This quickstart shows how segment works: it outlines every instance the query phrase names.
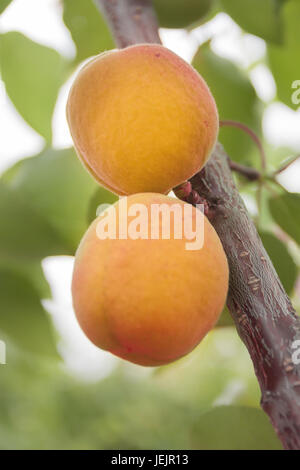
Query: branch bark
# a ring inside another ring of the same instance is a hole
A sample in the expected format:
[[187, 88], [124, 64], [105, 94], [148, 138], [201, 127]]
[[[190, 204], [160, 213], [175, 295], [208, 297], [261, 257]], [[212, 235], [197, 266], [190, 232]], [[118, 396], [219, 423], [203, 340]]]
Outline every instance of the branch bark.
[[153, 9], [151, 0], [94, 0], [104, 15], [113, 34], [117, 46], [120, 48], [139, 43], [161, 43], [158, 31], [158, 29], [156, 17]]
[[[268, 415], [285, 449], [300, 449], [300, 366], [293, 363], [292, 359], [294, 342], [300, 339], [300, 322], [265, 250], [234, 183], [230, 169], [229, 160], [222, 147], [218, 144], [213, 154], [203, 170], [191, 179], [193, 189], [206, 199], [208, 207], [208, 217], [219, 235], [228, 258], [230, 270], [230, 285], [227, 303], [239, 334], [250, 354], [262, 393], [261, 406]], [[95, 0], [106, 16], [118, 46], [123, 47], [137, 43], [150, 42], [155, 43], [159, 42], [158, 27], [149, 0]]]

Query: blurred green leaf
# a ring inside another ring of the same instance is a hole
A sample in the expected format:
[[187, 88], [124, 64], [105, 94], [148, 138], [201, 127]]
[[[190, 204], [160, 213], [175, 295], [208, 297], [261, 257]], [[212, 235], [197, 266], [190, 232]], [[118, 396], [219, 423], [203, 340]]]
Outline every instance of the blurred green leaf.
[[21, 262], [37, 260], [49, 255], [67, 254], [69, 250], [67, 246], [45, 219], [36, 213], [24, 200], [22, 194], [18, 194], [2, 182], [0, 182], [0, 218], [2, 222], [0, 225], [0, 257], [5, 260], [12, 260], [15, 262]]
[[[295, 109], [298, 109], [300, 103], [299, 99], [298, 84], [296, 89], [292, 88], [293, 84], [300, 75], [300, 64], [297, 58], [298, 51], [289, 47], [269, 47], [268, 51], [270, 67], [276, 83], [277, 89], [277, 95], [279, 99], [288, 106]], [[292, 100], [293, 95], [295, 92], [295, 104]]]
[[6, 91], [16, 108], [25, 120], [39, 133], [49, 142], [52, 136], [51, 125], [51, 120], [59, 88], [66, 77], [68, 62], [54, 50], [36, 43], [26, 37], [18, 32], [9, 32], [0, 36], [0, 57], [1, 75], [6, 87]]
[[234, 21], [240, 25], [243, 29], [252, 34], [262, 37], [263, 39], [277, 43], [281, 43], [282, 39], [282, 30], [281, 7], [284, 0], [221, 0], [221, 4], [226, 12], [232, 17]]
[[[40, 154], [31, 158], [25, 159], [10, 170], [4, 176], [10, 187], [44, 219], [65, 243], [68, 248], [65, 254], [73, 254], [80, 240], [88, 226], [88, 213], [90, 200], [99, 186], [88, 173], [80, 162], [72, 147], [71, 148], [60, 150], [47, 149]], [[100, 189], [102, 196], [98, 198], [99, 204], [110, 199], [111, 193], [105, 190]]]
[[299, 23], [300, 15], [300, 4], [299, 0], [282, 0], [285, 2], [283, 8], [283, 16], [285, 28], [285, 32], [284, 36], [285, 44], [287, 44], [291, 47], [299, 49], [300, 33]]
[[11, 271], [0, 269], [0, 329], [4, 334], [9, 336], [19, 347], [29, 352], [39, 356], [49, 356], [58, 357], [56, 350], [53, 332], [49, 316], [43, 308], [40, 302], [39, 295], [27, 279]]
[[235, 327], [216, 328], [211, 331], [192, 352], [185, 357], [175, 362], [159, 368], [155, 370], [155, 376], [160, 385], [180, 398], [196, 404], [198, 410], [208, 409], [216, 404], [227, 404], [259, 407], [260, 391], [249, 354], [245, 346], [239, 337]]
[[91, 56], [96, 55], [106, 50], [114, 48], [114, 42], [106, 22], [102, 17], [99, 10], [95, 5], [93, 0], [63, 0], [64, 9], [63, 18], [65, 23], [69, 30], [76, 45], [77, 51], [76, 61], [80, 61]]
[[268, 418], [261, 410], [248, 407], [226, 406], [219, 406], [200, 416], [194, 430], [193, 437], [193, 449], [208, 450], [280, 450], [282, 446], [272, 427]]
[[19, 258], [15, 259], [10, 258], [8, 259], [0, 258], [0, 270], [10, 270], [19, 275], [26, 278], [31, 284], [39, 295], [40, 298], [47, 299], [51, 297], [51, 292], [49, 284], [45, 278], [40, 259], [31, 261], [27, 259], [25, 260]]
[[116, 373], [97, 383], [84, 384], [63, 372], [62, 368], [50, 368], [44, 360], [43, 367], [35, 362], [15, 364], [10, 360], [9, 365], [1, 369], [0, 380], [1, 397], [0, 406], [0, 448], [45, 449], [167, 449], [189, 448], [189, 433], [196, 407], [173, 398], [171, 389], [168, 394], [158, 389], [153, 382], [137, 380]]
[[[241, 122], [247, 125], [256, 132], [260, 132], [258, 105], [259, 101], [252, 85], [247, 76], [233, 63], [214, 54], [207, 43], [200, 47], [193, 61], [193, 65], [203, 77], [206, 81], [216, 101], [219, 113], [220, 120], [233, 120]], [[223, 144], [232, 159], [247, 162], [247, 154], [251, 149], [253, 144], [249, 136], [239, 129], [234, 129], [226, 126], [220, 129], [219, 139]]]
[[184, 28], [196, 22], [208, 13], [212, 5], [212, 0], [154, 0], [154, 5], [160, 26], [168, 28]]
[[286, 193], [279, 196], [269, 199], [269, 206], [271, 214], [277, 224], [299, 244], [300, 244], [300, 194], [296, 193]]
[[0, 0], [0, 14], [4, 11], [6, 7], [10, 4], [12, 0]]
[[[9, 346], [8, 365], [1, 368], [0, 381], [1, 398], [0, 403], [0, 449], [7, 449], [188, 449], [200, 447], [197, 426], [207, 410], [212, 407], [206, 403], [216, 400], [219, 393], [219, 381], [226, 385], [225, 390], [221, 387], [222, 396], [234, 398], [235, 390], [233, 385], [241, 382], [249, 373], [257, 390], [255, 404], [259, 404], [259, 390], [249, 356], [233, 328], [229, 328], [210, 335], [211, 341], [203, 340], [206, 345], [210, 344], [210, 349], [204, 348], [200, 356], [196, 351], [191, 364], [190, 354], [185, 360], [176, 362], [169, 371], [173, 376], [166, 374], [166, 379], [162, 385], [163, 374], [155, 377], [149, 370], [120, 361], [117, 369], [106, 378], [94, 383], [82, 383], [52, 361], [37, 361], [38, 358], [25, 355]], [[274, 441], [270, 437], [270, 427], [261, 426], [260, 420], [254, 420], [259, 430], [253, 430], [253, 419], [249, 419], [253, 442], [256, 436], [266, 448], [274, 448]], [[229, 416], [221, 425], [222, 431], [228, 422], [225, 444], [238, 447], [241, 441], [234, 426], [234, 435], [230, 439], [232, 407], [229, 407]], [[210, 449], [221, 445], [217, 419], [214, 433], [209, 425]], [[249, 393], [249, 381], [244, 393]], [[244, 416], [239, 422], [244, 425]], [[208, 399], [203, 402], [203, 394]], [[248, 435], [245, 440], [249, 446]], [[245, 437], [245, 432], [242, 428], [241, 432]], [[207, 372], [203, 376], [203, 368]], [[178, 395], [178, 388], [182, 391]]]
[[268, 54], [270, 67], [276, 83], [278, 98], [287, 105], [295, 109], [299, 108], [299, 92], [294, 103], [292, 100], [292, 95], [296, 90], [291, 87], [294, 81], [299, 80], [300, 74], [299, 49], [300, 35], [299, 20], [300, 22], [300, 4], [299, 0], [290, 0], [285, 2], [282, 10], [282, 14], [284, 23], [284, 45], [268, 45]]
[[265, 248], [269, 255], [273, 264], [282, 283], [284, 287], [289, 295], [292, 291], [297, 278], [297, 266], [285, 245], [276, 237], [272, 233], [268, 232], [264, 232], [260, 231], [259, 234], [261, 238]]
[[97, 209], [100, 204], [113, 204], [118, 200], [118, 196], [117, 196], [109, 191], [102, 187], [99, 187], [95, 192], [90, 200], [88, 211], [88, 221], [89, 225], [96, 217], [97, 215]]
[[222, 312], [220, 317], [216, 325], [216, 327], [223, 327], [234, 326], [234, 322], [230, 313], [226, 305], [225, 305]]

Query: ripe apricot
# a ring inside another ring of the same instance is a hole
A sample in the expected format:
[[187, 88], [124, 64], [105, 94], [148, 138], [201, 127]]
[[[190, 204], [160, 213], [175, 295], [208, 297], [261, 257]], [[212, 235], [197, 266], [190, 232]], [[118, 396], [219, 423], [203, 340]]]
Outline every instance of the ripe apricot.
[[[154, 220], [151, 211], [154, 206], [163, 204], [172, 211], [176, 203], [183, 224], [193, 223], [194, 228], [200, 211], [191, 205], [161, 194], [143, 193], [123, 198], [94, 220], [82, 240], [76, 254], [72, 285], [73, 303], [78, 321], [88, 338], [99, 347], [129, 361], [146, 366], [158, 366], [175, 360], [189, 353], [216, 323], [222, 310], [226, 297], [228, 285], [228, 269], [227, 260], [218, 236], [206, 217], [202, 214], [204, 242], [201, 249], [188, 250], [186, 243], [191, 240], [188, 234], [176, 239], [174, 233], [175, 221], [171, 219], [169, 239], [164, 239], [162, 235], [165, 224], [163, 217]], [[125, 238], [124, 234], [130, 234], [130, 224], [138, 222], [135, 217], [142, 206], [149, 215], [145, 229], [139, 228], [141, 238]], [[116, 238], [99, 238], [99, 226], [106, 218], [111, 221], [114, 214], [116, 222]], [[158, 237], [148, 237], [152, 227], [160, 229]], [[121, 207], [125, 200], [128, 207], [127, 212]], [[183, 215], [187, 205], [189, 209], [188, 214]], [[128, 224], [128, 231], [124, 230], [124, 224]]]
[[131, 194], [141, 192], [154, 192], [165, 193], [192, 176], [204, 166], [214, 147], [218, 131], [218, 116], [215, 102], [205, 82], [191, 66], [172, 52], [160, 45], [145, 44], [132, 46], [124, 49], [106, 52], [98, 56], [82, 68], [74, 82], [69, 95], [67, 107], [67, 118], [77, 153], [86, 167], [100, 183], [119, 195]]

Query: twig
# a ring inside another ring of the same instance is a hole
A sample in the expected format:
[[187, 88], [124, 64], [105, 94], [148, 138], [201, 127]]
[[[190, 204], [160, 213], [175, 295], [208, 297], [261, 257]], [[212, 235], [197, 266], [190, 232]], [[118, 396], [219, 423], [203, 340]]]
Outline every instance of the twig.
[[266, 164], [267, 162], [266, 157], [263, 146], [259, 138], [254, 131], [244, 124], [236, 121], [230, 120], [224, 120], [220, 121], [220, 127], [225, 126], [234, 127], [238, 128], [242, 130], [249, 135], [258, 148], [260, 154], [262, 171], [265, 172], [266, 170]]
[[274, 172], [274, 175], [277, 175], [284, 171], [291, 165], [300, 158], [300, 155], [296, 155], [298, 156], [294, 156], [289, 159], [278, 169]]
[[[230, 268], [230, 283], [228, 299], [228, 305], [240, 335], [249, 351], [260, 386], [262, 394], [261, 405], [270, 418], [278, 435], [286, 449], [300, 449], [300, 366], [292, 363], [293, 345], [294, 341], [300, 338], [300, 319], [296, 316], [290, 301], [262, 244], [255, 227], [234, 184], [227, 157], [219, 144], [204, 169], [191, 179], [193, 190], [199, 193], [206, 200], [209, 207], [208, 215], [222, 242], [227, 255]], [[136, 42], [158, 42], [157, 24], [154, 28], [154, 16], [149, 7], [149, 2], [142, 0], [96, 0], [102, 6], [118, 45], [123, 47]], [[133, 12], [138, 8], [143, 21], [137, 21]]]
[[228, 164], [229, 162], [229, 167], [234, 171], [240, 174], [246, 178], [250, 181], [256, 181], [260, 179], [261, 178], [261, 174], [258, 170], [239, 164], [238, 163], [234, 161], [229, 159]]

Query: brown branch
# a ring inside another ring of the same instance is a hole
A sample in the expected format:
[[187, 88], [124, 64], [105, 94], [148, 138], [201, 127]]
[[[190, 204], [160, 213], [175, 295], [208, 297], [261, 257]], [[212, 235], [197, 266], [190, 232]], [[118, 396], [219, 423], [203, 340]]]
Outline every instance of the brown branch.
[[242, 165], [236, 162], [229, 159], [228, 162], [229, 166], [231, 170], [240, 174], [250, 181], [256, 181], [260, 179], [261, 177], [261, 173], [257, 170], [253, 168]]
[[117, 45], [120, 48], [139, 43], [161, 43], [159, 36], [156, 17], [153, 9], [151, 0], [94, 0], [103, 13], [110, 27]]
[[[238, 330], [239, 334], [249, 351], [260, 386], [262, 394], [261, 405], [270, 418], [277, 433], [286, 449], [300, 449], [300, 366], [292, 363], [293, 342], [300, 338], [300, 320], [296, 315], [289, 299], [259, 238], [255, 227], [234, 184], [229, 165], [229, 160], [219, 144], [205, 168], [191, 179], [193, 199], [198, 194], [206, 200], [208, 207], [207, 214], [220, 237], [228, 258], [230, 269], [230, 285], [228, 299], [228, 305]], [[118, 44], [123, 47], [138, 42], [158, 42], [157, 26], [148, 1], [142, 0], [97, 0], [105, 13]], [[138, 10], [140, 21], [136, 17]]]
[[235, 322], [238, 331], [250, 354], [260, 386], [262, 394], [261, 405], [270, 418], [276, 431], [286, 449], [300, 449], [300, 366], [292, 363], [293, 345], [294, 341], [300, 338], [300, 319], [296, 316], [290, 301], [262, 244], [255, 227], [233, 182], [226, 155], [219, 145], [205, 168], [191, 179], [192, 187], [207, 200], [209, 205], [208, 215], [221, 240], [228, 259], [230, 270], [230, 284], [227, 304]]
[[300, 155], [298, 155], [293, 157], [292, 157], [285, 162], [279, 169], [274, 172], [274, 176], [275, 176], [283, 172], [288, 168], [300, 158]]

